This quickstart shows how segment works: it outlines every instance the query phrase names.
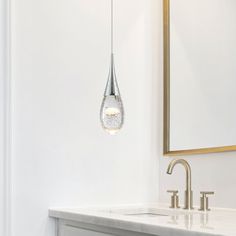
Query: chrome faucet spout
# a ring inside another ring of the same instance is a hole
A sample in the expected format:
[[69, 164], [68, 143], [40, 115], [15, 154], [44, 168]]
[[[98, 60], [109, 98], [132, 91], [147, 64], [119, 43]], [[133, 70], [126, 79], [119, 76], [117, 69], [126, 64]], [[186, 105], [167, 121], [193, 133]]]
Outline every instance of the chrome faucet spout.
[[185, 204], [184, 209], [189, 209], [187, 210], [193, 209], [193, 194], [191, 186], [191, 168], [187, 161], [186, 161], [183, 159], [176, 159], [172, 161], [171, 162], [168, 167], [167, 172], [167, 174], [172, 174], [174, 168], [176, 164], [180, 164], [183, 165], [186, 171], [186, 183], [185, 200]]

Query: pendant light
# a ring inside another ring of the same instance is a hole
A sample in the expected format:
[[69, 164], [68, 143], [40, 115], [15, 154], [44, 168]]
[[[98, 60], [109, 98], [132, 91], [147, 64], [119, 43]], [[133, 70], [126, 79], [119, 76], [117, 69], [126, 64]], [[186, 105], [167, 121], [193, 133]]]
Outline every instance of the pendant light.
[[106, 86], [102, 103], [100, 111], [100, 118], [102, 126], [109, 134], [116, 134], [122, 127], [124, 120], [124, 112], [122, 100], [120, 94], [116, 77], [114, 62], [113, 40], [113, 0], [111, 0], [111, 53], [110, 70]]

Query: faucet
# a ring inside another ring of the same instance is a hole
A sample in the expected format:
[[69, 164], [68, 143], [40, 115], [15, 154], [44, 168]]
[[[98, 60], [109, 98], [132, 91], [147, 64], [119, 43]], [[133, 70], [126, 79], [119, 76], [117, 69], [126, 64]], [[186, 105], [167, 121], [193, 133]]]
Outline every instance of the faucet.
[[167, 174], [172, 174], [174, 168], [176, 164], [182, 164], [184, 167], [186, 171], [186, 183], [185, 200], [184, 209], [191, 210], [189, 209], [193, 209], [193, 193], [191, 187], [191, 168], [187, 161], [186, 161], [183, 159], [176, 159], [172, 161], [171, 161], [169, 165], [167, 170]]

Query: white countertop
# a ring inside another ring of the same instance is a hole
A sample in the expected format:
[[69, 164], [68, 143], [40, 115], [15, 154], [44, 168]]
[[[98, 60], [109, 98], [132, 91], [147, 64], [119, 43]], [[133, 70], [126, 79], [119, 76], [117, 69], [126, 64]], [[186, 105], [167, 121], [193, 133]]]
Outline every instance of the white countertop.
[[[213, 235], [236, 236], [236, 210], [232, 209], [223, 209], [217, 208], [213, 209], [209, 212], [204, 213], [197, 210], [185, 211], [187, 210], [172, 210], [164, 205], [156, 204], [145, 206], [132, 206], [104, 208], [53, 208], [49, 209], [49, 216], [55, 218], [79, 222], [125, 230], [156, 235], [167, 236], [173, 235], [177, 236], [192, 235]], [[163, 212], [163, 215], [147, 217], [134, 215], [127, 215], [127, 212], [135, 212], [145, 211], [145, 209], [158, 209], [159, 212]], [[165, 213], [168, 212], [168, 217]]]

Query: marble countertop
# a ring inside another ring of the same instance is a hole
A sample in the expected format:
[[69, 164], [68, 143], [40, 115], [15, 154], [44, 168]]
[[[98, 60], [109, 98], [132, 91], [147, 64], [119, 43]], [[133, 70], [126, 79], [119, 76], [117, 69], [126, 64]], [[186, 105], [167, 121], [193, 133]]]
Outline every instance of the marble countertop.
[[[215, 208], [208, 212], [202, 212], [195, 210], [188, 211], [179, 209], [177, 210], [171, 210], [166, 205], [160, 204], [151, 204], [153, 205], [137, 206], [126, 206], [99, 208], [92, 207], [88, 208], [53, 208], [49, 209], [49, 216], [55, 218], [74, 221], [96, 225], [107, 227], [110, 227], [142, 233], [146, 233], [154, 235], [168, 236], [173, 235], [177, 236], [192, 235], [213, 235], [236, 236], [236, 210], [232, 209], [227, 209]], [[149, 211], [157, 211], [159, 215], [150, 215], [148, 216], [136, 214], [142, 212], [144, 213]]]

